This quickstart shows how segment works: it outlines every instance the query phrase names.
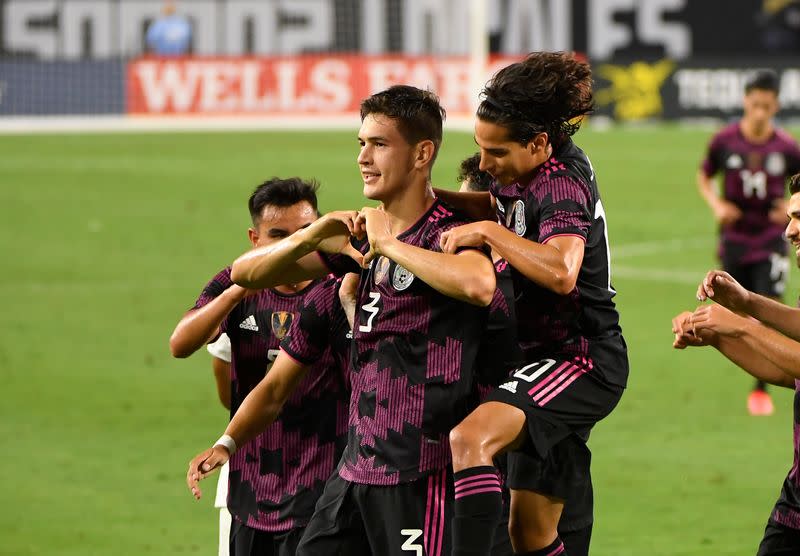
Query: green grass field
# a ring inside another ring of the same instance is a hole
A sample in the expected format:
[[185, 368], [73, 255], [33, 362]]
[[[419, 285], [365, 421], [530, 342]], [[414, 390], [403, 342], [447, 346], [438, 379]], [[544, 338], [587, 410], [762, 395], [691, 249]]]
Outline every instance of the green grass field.
[[[216, 401], [208, 355], [200, 352], [188, 360], [172, 360], [166, 344], [172, 328], [209, 278], [248, 247], [246, 199], [254, 185], [272, 175], [316, 176], [322, 183], [322, 210], [362, 206], [355, 132], [28, 136], [0, 137], [0, 251], [4, 265], [0, 283], [0, 436], [3, 440], [0, 555], [216, 554], [217, 514], [212, 506], [214, 481], [205, 484], [206, 498], [196, 503], [183, 485], [187, 461], [221, 434], [227, 417]], [[695, 284], [714, 263], [714, 225], [694, 186], [694, 173], [709, 131], [662, 128], [580, 132], [576, 140], [592, 156], [608, 215], [617, 298], [631, 359], [631, 382], [619, 408], [595, 429], [591, 442], [597, 507], [592, 554], [622, 556], [752, 555], [791, 461], [791, 391], [775, 392], [776, 415], [766, 418], [749, 418], [744, 407], [750, 379], [713, 351], [677, 352], [671, 349], [670, 318], [680, 310], [694, 307]], [[453, 187], [458, 161], [475, 150], [470, 134], [449, 133], [437, 164], [434, 183]], [[794, 274], [789, 295], [796, 295], [798, 282]]]

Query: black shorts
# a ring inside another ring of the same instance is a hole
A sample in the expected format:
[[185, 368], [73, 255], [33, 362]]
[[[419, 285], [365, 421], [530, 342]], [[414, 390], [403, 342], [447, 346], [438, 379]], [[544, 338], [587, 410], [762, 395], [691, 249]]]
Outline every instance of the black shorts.
[[593, 523], [593, 492], [590, 473], [591, 453], [586, 444], [592, 427], [611, 412], [620, 400], [624, 388], [605, 380], [593, 362], [578, 358], [567, 360], [558, 358], [543, 360], [523, 366], [512, 373], [507, 381], [489, 395], [486, 400], [505, 403], [520, 409], [526, 413], [527, 439], [519, 450], [508, 454], [507, 486], [515, 490], [531, 490], [563, 499], [565, 507], [559, 527], [562, 531], [578, 531]]
[[305, 528], [296, 528], [281, 532], [268, 532], [249, 527], [237, 519], [233, 519], [231, 525], [229, 547], [229, 556], [294, 556]]
[[724, 270], [730, 274], [745, 288], [758, 294], [775, 298], [780, 298], [784, 294], [789, 273], [789, 260], [785, 252], [781, 253], [772, 253], [769, 260], [748, 264], [741, 264], [735, 259], [724, 256], [722, 262]]
[[452, 471], [448, 468], [416, 481], [392, 486], [379, 486], [359, 484], [346, 481], [336, 473], [328, 480], [297, 551], [297, 556], [357, 556], [364, 555], [407, 556], [414, 553], [430, 556], [445, 556], [451, 553], [451, 521], [453, 516], [452, 505], [454, 494]]
[[800, 554], [800, 530], [788, 527], [774, 522], [771, 519], [766, 526], [765, 533], [758, 550], [757, 556], [795, 556]]

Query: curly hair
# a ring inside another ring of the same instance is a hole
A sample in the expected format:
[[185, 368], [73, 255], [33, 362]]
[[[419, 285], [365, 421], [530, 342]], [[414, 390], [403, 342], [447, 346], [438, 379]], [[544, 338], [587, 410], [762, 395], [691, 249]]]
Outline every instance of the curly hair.
[[521, 61], [503, 68], [495, 74], [482, 91], [482, 100], [477, 111], [477, 118], [508, 128], [510, 139], [525, 145], [539, 133], [546, 132], [552, 144], [558, 145], [578, 130], [584, 116], [593, 110], [592, 83], [591, 69], [588, 64], [575, 58], [572, 54], [563, 52], [533, 52]]
[[471, 156], [461, 161], [459, 168], [459, 172], [457, 178], [457, 183], [468, 182], [470, 191], [481, 192], [489, 191], [493, 180], [492, 176], [487, 172], [480, 170], [480, 153], [476, 153]]
[[789, 179], [788, 187], [790, 194], [800, 193], [800, 173], [792, 175]]

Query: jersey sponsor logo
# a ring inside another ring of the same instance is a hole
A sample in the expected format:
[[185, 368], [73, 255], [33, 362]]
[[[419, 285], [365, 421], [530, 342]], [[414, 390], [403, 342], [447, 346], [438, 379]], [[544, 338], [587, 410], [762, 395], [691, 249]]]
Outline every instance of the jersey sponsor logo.
[[271, 325], [272, 331], [278, 340], [282, 340], [286, 335], [290, 329], [293, 319], [293, 315], [291, 312], [279, 311], [277, 312], [273, 312], [271, 318]]
[[767, 173], [773, 176], [783, 176], [786, 170], [786, 164], [785, 159], [782, 153], [773, 152], [767, 155], [765, 162], [765, 169]]
[[499, 388], [504, 389], [512, 393], [516, 393], [517, 391], [518, 382], [516, 381], [510, 381], [500, 385]]
[[389, 271], [390, 265], [390, 260], [384, 256], [380, 256], [377, 260], [374, 268], [373, 281], [376, 286], [382, 283]]
[[729, 169], [739, 169], [743, 166], [743, 161], [742, 157], [738, 154], [734, 153], [729, 156], [726, 161], [726, 167]]
[[521, 200], [517, 200], [514, 206], [514, 229], [515, 233], [519, 236], [524, 236], [526, 231], [525, 212], [525, 203]]
[[260, 330], [253, 315], [250, 315], [244, 320], [240, 323], [239, 328], [246, 330], [254, 331], [256, 332]]
[[393, 287], [398, 291], [406, 290], [414, 282], [415, 275], [402, 266], [397, 264], [393, 273], [392, 282]]

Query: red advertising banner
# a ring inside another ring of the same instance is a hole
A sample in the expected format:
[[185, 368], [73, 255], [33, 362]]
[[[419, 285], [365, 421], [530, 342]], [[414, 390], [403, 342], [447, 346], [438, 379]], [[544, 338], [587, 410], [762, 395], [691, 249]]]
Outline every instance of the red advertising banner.
[[[127, 65], [127, 111], [132, 114], [207, 115], [337, 115], [357, 113], [362, 98], [395, 84], [409, 84], [435, 91], [449, 114], [467, 114], [472, 110], [473, 100], [479, 90], [473, 88], [469, 57], [431, 57], [335, 55], [306, 55], [289, 57], [243, 58], [140, 58]], [[493, 58], [482, 82], [498, 69], [518, 59], [509, 57]]]

